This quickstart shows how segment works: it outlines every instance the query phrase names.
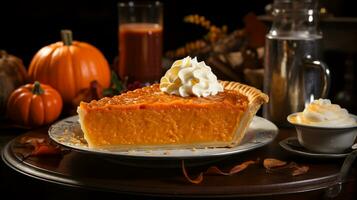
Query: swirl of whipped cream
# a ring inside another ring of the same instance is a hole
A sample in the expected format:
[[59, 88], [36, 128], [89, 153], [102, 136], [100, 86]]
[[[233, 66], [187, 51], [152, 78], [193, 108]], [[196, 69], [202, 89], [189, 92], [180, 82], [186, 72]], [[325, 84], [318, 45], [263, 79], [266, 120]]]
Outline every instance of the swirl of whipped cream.
[[303, 112], [298, 115], [297, 119], [299, 123], [312, 125], [316, 126], [331, 127], [344, 127], [357, 125], [356, 120], [350, 116], [347, 110], [343, 108], [336, 104], [331, 104], [331, 101], [327, 99], [319, 99], [312, 102], [306, 106]]
[[216, 76], [212, 72], [210, 67], [203, 62], [198, 62], [196, 57], [192, 59], [192, 58], [188, 56], [184, 59], [175, 61], [171, 67], [161, 79], [160, 82], [160, 90], [165, 93], [177, 95], [184, 97], [193, 96], [201, 97], [206, 97], [210, 95], [215, 95], [219, 92], [223, 92], [223, 87], [218, 81]]

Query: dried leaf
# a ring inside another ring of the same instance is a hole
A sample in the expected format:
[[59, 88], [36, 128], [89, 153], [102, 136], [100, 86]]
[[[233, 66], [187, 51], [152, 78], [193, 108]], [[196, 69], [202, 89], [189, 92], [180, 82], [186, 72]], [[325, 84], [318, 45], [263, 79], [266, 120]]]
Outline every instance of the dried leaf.
[[25, 136], [21, 138], [20, 141], [21, 144], [25, 144], [36, 145], [36, 144], [45, 142], [45, 139], [44, 138], [40, 138], [34, 137]]
[[230, 171], [230, 173], [229, 171], [230, 175], [237, 173], [244, 170], [245, 169], [250, 165], [253, 164], [257, 163], [257, 161], [250, 161], [252, 160], [244, 162], [242, 164], [234, 166]]
[[24, 160], [25, 159], [30, 156], [50, 155], [57, 155], [62, 153], [64, 151], [58, 145], [54, 144], [49, 140], [45, 138], [41, 137], [36, 137], [26, 136], [20, 139], [20, 144], [27, 145], [31, 146], [33, 149], [28, 155], [24, 156]]
[[261, 47], [265, 45], [265, 36], [268, 31], [268, 29], [266, 25], [261, 21], [260, 21], [254, 13], [248, 13], [244, 18], [245, 29], [247, 33], [248, 39], [248, 43], [250, 47], [255, 48]]
[[60, 146], [55, 146], [47, 144], [39, 144], [39, 145], [35, 147], [33, 151], [32, 151], [30, 155], [34, 156], [43, 155], [56, 155], [61, 153], [62, 152], [61, 148], [58, 147]]
[[293, 171], [292, 172], [292, 176], [296, 176], [304, 174], [308, 172], [309, 168], [308, 166], [304, 165], [302, 166], [295, 166]]
[[[288, 164], [287, 165], [285, 161], [281, 161], [276, 159], [265, 159], [264, 162], [264, 167], [266, 168], [266, 172], [269, 173], [279, 173], [287, 175], [296, 176], [304, 174], [308, 172], [309, 168], [308, 166], [304, 165], [301, 166], [294, 162], [291, 162]], [[273, 168], [271, 165], [272, 163], [276, 164]], [[278, 164], [281, 164], [281, 166], [278, 166]]]
[[202, 182], [203, 180], [203, 173], [201, 173], [194, 179], [193, 179], [189, 177], [187, 172], [185, 168], [184, 161], [183, 159], [182, 161], [182, 167], [183, 173], [186, 179], [190, 182], [194, 184], [198, 184]]
[[278, 167], [270, 168], [266, 168], [266, 172], [269, 173], [278, 173], [288, 175], [290, 175], [292, 170], [295, 166], [296, 166], [298, 165], [294, 162], [290, 162], [289, 164]]
[[89, 87], [87, 88], [81, 89], [76, 95], [72, 101], [72, 105], [76, 107], [80, 104], [81, 101], [85, 102], [89, 102], [93, 100], [97, 100], [103, 97], [103, 88], [99, 82], [95, 80], [93, 80], [92, 82], [91, 80]]
[[252, 164], [258, 163], [258, 159], [257, 161], [247, 161], [235, 166], [228, 171], [230, 172], [224, 172], [217, 167], [215, 166], [209, 167], [204, 173], [202, 172], [194, 179], [190, 178], [185, 168], [184, 161], [183, 159], [182, 162], [182, 167], [183, 173], [185, 177], [188, 181], [192, 183], [197, 184], [201, 183], [203, 180], [203, 176], [204, 174], [211, 175], [220, 175], [229, 176], [237, 173], [242, 171]]
[[274, 168], [279, 167], [285, 166], [287, 163], [287, 162], [272, 158], [266, 158], [268, 159], [264, 159], [263, 164], [264, 167], [269, 170], [270, 169]]
[[211, 167], [206, 170], [205, 174], [212, 175], [230, 175], [230, 173], [228, 173], [221, 171], [218, 167], [214, 166]]

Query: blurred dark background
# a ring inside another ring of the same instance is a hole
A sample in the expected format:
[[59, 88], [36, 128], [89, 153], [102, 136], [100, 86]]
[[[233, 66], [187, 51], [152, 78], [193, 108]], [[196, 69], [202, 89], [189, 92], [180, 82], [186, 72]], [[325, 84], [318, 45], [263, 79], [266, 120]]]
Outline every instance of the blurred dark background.
[[[118, 0], [88, 1], [83, 0], [39, 1], [22, 1], [15, 0], [7, 1], [1, 5], [1, 10], [0, 14], [2, 21], [0, 44], [0, 49], [5, 49], [9, 52], [23, 58], [25, 65], [28, 65], [32, 57], [41, 47], [60, 40], [60, 35], [59, 31], [62, 29], [71, 29], [74, 34], [74, 39], [91, 43], [100, 49], [105, 55], [109, 61], [112, 61], [118, 52], [117, 45], [118, 41], [117, 36], [117, 6]], [[174, 49], [188, 41], [202, 37], [203, 33], [201, 28], [190, 25], [183, 22], [183, 17], [190, 14], [197, 14], [204, 15], [214, 23], [218, 25], [227, 25], [232, 30], [243, 26], [242, 17], [250, 11], [260, 14], [264, 14], [264, 8], [270, 1], [266, 0], [234, 1], [225, 0], [221, 1], [185, 0], [163, 0], [164, 8], [164, 50]]]
[[[39, 1], [11, 0], [13, 1], [2, 1], [0, 15], [1, 21], [0, 30], [0, 48], [23, 59], [25, 66], [29, 65], [32, 57], [41, 47], [60, 40], [60, 29], [71, 29], [74, 34], [74, 39], [91, 43], [102, 51], [111, 64], [118, 53], [117, 44], [117, 6], [118, 0], [88, 1], [83, 0]], [[257, 16], [265, 14], [265, 6], [273, 0], [250, 0], [240, 1], [222, 0], [216, 1], [194, 0], [162, 0], [164, 7], [164, 51], [175, 49], [189, 41], [202, 37], [204, 33], [201, 28], [183, 22], [183, 17], [190, 14], [197, 14], [205, 16], [218, 26], [227, 25], [229, 31], [236, 29], [243, 28], [243, 17], [249, 12], [254, 12]], [[344, 0], [321, 0], [320, 5], [339, 19], [321, 23], [322, 29], [324, 33], [325, 47], [324, 55], [332, 73], [332, 86], [330, 94], [332, 99], [336, 98], [339, 94], [346, 87], [345, 72], [356, 77], [356, 72], [357, 32], [357, 13], [352, 1]], [[347, 84], [353, 83], [352, 96], [356, 93], [356, 83], [347, 80]], [[342, 99], [346, 98], [343, 93]], [[344, 66], [353, 66], [348, 68]]]

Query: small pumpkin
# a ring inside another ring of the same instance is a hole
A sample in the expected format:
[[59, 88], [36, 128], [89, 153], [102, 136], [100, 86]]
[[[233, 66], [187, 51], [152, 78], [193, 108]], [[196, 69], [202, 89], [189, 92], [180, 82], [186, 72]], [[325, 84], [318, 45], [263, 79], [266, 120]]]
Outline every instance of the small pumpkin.
[[56, 90], [49, 86], [36, 81], [34, 84], [27, 84], [22, 86], [17, 89], [10, 95], [7, 106], [7, 113], [8, 117], [20, 125], [31, 127], [35, 127], [51, 123], [56, 120], [59, 116], [61, 112], [63, 104], [62, 99], [60, 95]]
[[79, 91], [88, 87], [91, 81], [96, 80], [105, 88], [109, 86], [110, 82], [110, 70], [109, 65], [103, 54], [95, 47], [87, 43], [72, 40], [72, 32], [69, 30], [61, 30], [62, 42], [57, 42], [42, 48], [36, 53], [31, 62], [29, 68], [29, 75], [32, 80], [37, 80], [43, 83], [51, 85], [54, 88], [61, 94], [64, 102], [70, 104]]
[[2, 50], [0, 50], [0, 115], [3, 116], [5, 115], [6, 105], [7, 105], [7, 101], [11, 93], [12, 92], [18, 87], [24, 84], [27, 80], [27, 73], [25, 68], [21, 59], [17, 57], [7, 53], [6, 51]]

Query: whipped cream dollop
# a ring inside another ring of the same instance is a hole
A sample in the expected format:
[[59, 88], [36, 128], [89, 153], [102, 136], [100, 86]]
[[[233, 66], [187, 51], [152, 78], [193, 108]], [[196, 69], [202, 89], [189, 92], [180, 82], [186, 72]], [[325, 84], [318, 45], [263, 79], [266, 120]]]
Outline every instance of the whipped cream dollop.
[[345, 127], [357, 125], [356, 120], [350, 116], [347, 110], [343, 108], [336, 104], [332, 104], [330, 100], [326, 99], [319, 99], [312, 102], [305, 107], [304, 111], [297, 116], [297, 122], [303, 124], [307, 124], [316, 126], [329, 127]]
[[206, 97], [210, 95], [215, 95], [219, 92], [223, 92], [223, 87], [218, 81], [216, 76], [212, 72], [210, 67], [206, 65], [204, 61], [198, 62], [196, 57], [192, 59], [192, 58], [188, 56], [184, 59], [175, 61], [171, 67], [160, 80], [160, 91], [170, 94], [177, 95], [184, 97], [193, 96], [201, 97]]

